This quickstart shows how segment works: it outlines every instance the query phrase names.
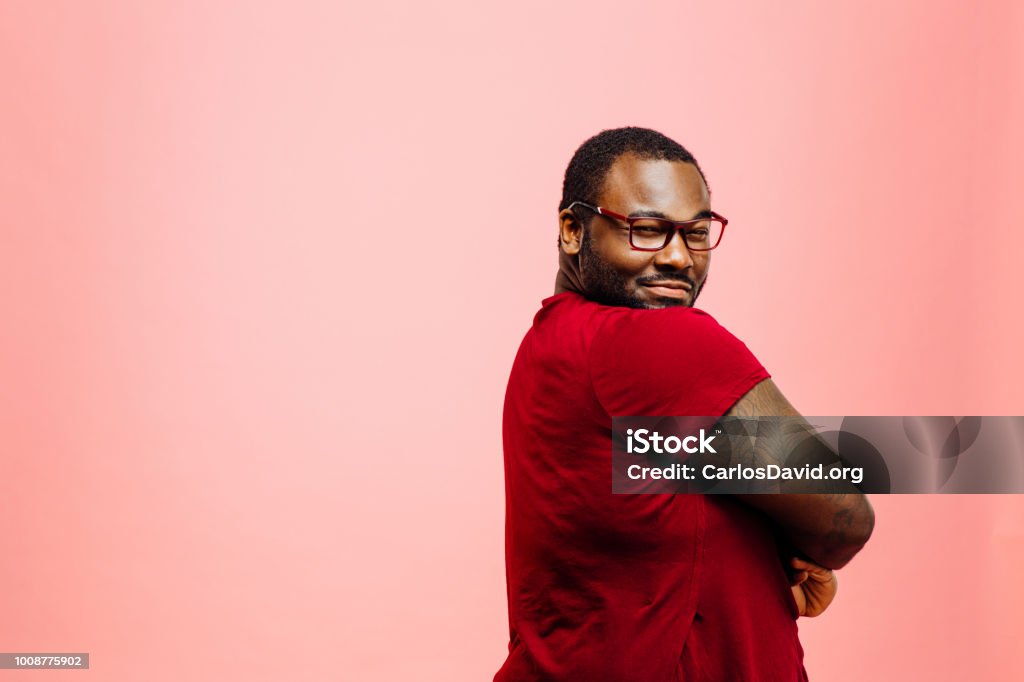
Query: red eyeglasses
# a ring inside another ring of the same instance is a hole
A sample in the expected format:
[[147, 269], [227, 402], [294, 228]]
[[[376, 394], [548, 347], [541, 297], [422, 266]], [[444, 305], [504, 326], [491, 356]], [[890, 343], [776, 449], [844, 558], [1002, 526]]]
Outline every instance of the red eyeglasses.
[[574, 206], [579, 205], [603, 216], [624, 222], [629, 226], [629, 242], [632, 249], [642, 251], [659, 251], [668, 246], [677, 231], [682, 231], [687, 248], [692, 251], [710, 251], [718, 246], [722, 238], [728, 220], [715, 212], [708, 211], [705, 216], [685, 221], [672, 221], [664, 218], [640, 216], [636, 217], [625, 216], [601, 207], [591, 205], [581, 201], [575, 201], [567, 208], [571, 210]]

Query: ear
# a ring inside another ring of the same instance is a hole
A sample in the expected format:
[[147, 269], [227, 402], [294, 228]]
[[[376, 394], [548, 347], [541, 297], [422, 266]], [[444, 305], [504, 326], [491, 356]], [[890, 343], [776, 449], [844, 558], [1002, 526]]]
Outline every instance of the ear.
[[559, 213], [559, 224], [560, 246], [563, 252], [571, 256], [577, 255], [581, 248], [583, 233], [583, 225], [571, 210], [565, 209]]

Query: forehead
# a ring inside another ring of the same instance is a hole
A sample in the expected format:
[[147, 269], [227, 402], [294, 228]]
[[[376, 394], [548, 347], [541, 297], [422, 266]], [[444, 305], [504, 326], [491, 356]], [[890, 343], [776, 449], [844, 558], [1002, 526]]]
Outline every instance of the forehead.
[[658, 211], [676, 219], [687, 219], [701, 211], [710, 208], [708, 191], [695, 165], [685, 162], [642, 158], [630, 152], [621, 156], [613, 163], [605, 178], [599, 200], [599, 204], [611, 210], [629, 213], [642, 210]]

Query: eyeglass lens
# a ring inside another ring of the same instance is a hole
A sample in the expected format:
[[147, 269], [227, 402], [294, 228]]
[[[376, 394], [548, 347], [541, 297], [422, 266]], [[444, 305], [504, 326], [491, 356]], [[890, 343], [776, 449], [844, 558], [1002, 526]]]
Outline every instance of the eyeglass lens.
[[[668, 245], [676, 230], [675, 224], [655, 218], [635, 220], [631, 226], [630, 237], [633, 247], [644, 249], [660, 249]], [[723, 226], [719, 219], [708, 219], [692, 223], [682, 229], [687, 245], [690, 249], [705, 250], [714, 248], [722, 236]]]

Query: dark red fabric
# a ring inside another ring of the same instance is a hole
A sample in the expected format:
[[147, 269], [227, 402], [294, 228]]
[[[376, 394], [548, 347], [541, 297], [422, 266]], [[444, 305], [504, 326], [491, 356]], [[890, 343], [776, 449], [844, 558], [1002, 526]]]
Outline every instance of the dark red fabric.
[[769, 376], [746, 347], [705, 313], [695, 309], [640, 310], [602, 306], [567, 292], [545, 300], [519, 350], [509, 379], [504, 414], [506, 497], [506, 559], [510, 633], [509, 656], [494, 678], [498, 682], [522, 682], [527, 680], [630, 681], [756, 680], [788, 682], [806, 681], [795, 619], [796, 610], [771, 528], [759, 514], [724, 496], [611, 494], [611, 416], [723, 414], [754, 385]]

